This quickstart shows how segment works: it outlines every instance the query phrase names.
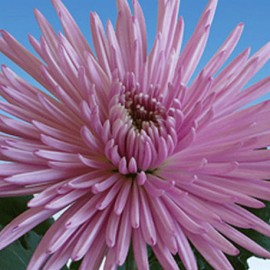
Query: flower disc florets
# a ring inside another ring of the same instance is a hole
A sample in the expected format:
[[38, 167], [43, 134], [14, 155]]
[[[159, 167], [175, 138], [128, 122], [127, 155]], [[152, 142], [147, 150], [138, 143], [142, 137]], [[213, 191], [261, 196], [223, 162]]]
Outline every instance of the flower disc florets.
[[177, 128], [179, 128], [181, 114], [180, 105], [176, 100], [169, 106], [164, 103], [164, 96], [158, 95], [160, 87], [151, 85], [149, 89], [145, 90], [140, 88], [140, 84], [136, 82], [134, 74], [126, 74], [126, 78], [123, 83], [119, 81], [113, 85], [117, 89], [117, 93], [113, 95], [109, 104], [109, 118], [108, 120], [111, 130], [109, 137], [110, 139], [107, 143], [107, 157], [117, 168], [121, 174], [134, 174], [138, 172], [154, 171], [167, 157], [173, 153], [177, 142]]

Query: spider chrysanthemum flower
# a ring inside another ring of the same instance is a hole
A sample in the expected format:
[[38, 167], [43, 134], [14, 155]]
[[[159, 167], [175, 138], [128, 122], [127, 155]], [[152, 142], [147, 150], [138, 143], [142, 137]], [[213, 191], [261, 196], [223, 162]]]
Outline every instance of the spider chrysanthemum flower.
[[5, 100], [0, 101], [0, 109], [7, 113], [0, 116], [0, 157], [5, 163], [0, 164], [0, 197], [37, 194], [28, 204], [29, 208], [0, 232], [0, 248], [4, 248], [38, 224], [62, 210], [66, 209], [44, 236], [28, 266], [28, 270], [47, 269], [60, 269], [69, 259], [82, 261], [80, 269], [96, 270], [105, 257], [105, 269], [115, 269], [124, 263], [131, 245], [138, 270], [149, 269], [148, 263], [147, 246], [150, 246], [164, 269], [179, 269], [173, 255], [178, 254], [187, 270], [197, 269], [191, 243], [216, 270], [233, 269], [225, 254], [234, 255], [239, 253], [234, 243], [262, 257], [270, 257], [269, 253], [242, 233], [236, 228], [250, 228], [270, 237], [270, 227], [244, 208], [264, 208], [263, 200], [270, 200], [270, 156], [269, 150], [258, 150], [270, 144], [270, 102], [265, 101], [257, 105], [246, 107], [250, 102], [267, 93], [270, 88], [269, 77], [243, 90], [247, 82], [254, 76], [270, 57], [270, 43], [249, 58], [249, 49], [245, 50], [221, 71], [217, 73], [231, 54], [239, 39], [243, 28], [242, 23], [237, 26], [195, 79], [190, 80], [205, 48], [216, 6], [218, 0], [210, 0], [192, 36], [180, 54], [184, 26], [182, 18], [178, 18], [179, 0], [159, 0], [157, 35], [152, 49], [147, 54], [146, 28], [142, 11], [137, 1], [133, 1], [133, 15], [126, 0], [117, 0], [119, 11], [115, 31], [110, 21], [104, 29], [96, 13], [91, 14], [91, 30], [95, 49], [93, 53], [71, 16], [60, 0], [52, 0], [61, 21], [65, 34], [56, 34], [40, 12], [34, 12], [43, 34], [39, 42], [31, 36], [29, 40], [41, 59], [36, 58], [25, 49], [6, 31], [1, 31], [0, 50], [21, 67], [51, 93], [41, 91], [20, 78], [4, 65], [0, 74], [0, 93]]

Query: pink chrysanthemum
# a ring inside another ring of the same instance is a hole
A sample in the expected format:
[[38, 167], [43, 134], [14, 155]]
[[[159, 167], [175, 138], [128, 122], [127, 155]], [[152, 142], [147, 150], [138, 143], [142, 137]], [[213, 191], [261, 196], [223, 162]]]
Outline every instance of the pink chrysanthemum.
[[114, 269], [123, 264], [131, 244], [138, 270], [148, 269], [147, 244], [151, 247], [164, 269], [179, 269], [172, 255], [178, 253], [185, 267], [190, 270], [197, 270], [196, 261], [190, 242], [216, 270], [233, 269], [225, 255], [235, 255], [239, 252], [232, 242], [262, 257], [270, 257], [269, 253], [236, 229], [251, 228], [270, 237], [270, 226], [242, 207], [264, 208], [263, 200], [270, 200], [270, 184], [267, 180], [270, 176], [270, 151], [257, 150], [270, 144], [270, 101], [249, 107], [243, 107], [270, 90], [269, 77], [242, 91], [245, 85], [270, 57], [270, 43], [249, 58], [248, 48], [217, 75], [239, 40], [244, 25], [239, 24], [193, 82], [189, 82], [205, 48], [216, 6], [218, 0], [210, 0], [190, 40], [180, 54], [183, 32], [183, 20], [178, 18], [179, 0], [159, 0], [157, 35], [153, 48], [147, 55], [146, 31], [143, 13], [137, 1], [133, 1], [133, 16], [126, 0], [117, 0], [119, 12], [115, 32], [110, 21], [105, 31], [97, 14], [91, 13], [91, 25], [95, 54], [91, 50], [74, 21], [60, 0], [52, 0], [63, 26], [65, 35], [57, 35], [39, 11], [34, 12], [43, 34], [40, 42], [30, 36], [30, 41], [42, 60], [38, 59], [21, 46], [9, 33], [1, 30], [0, 50], [26, 71], [52, 94], [50, 95], [30, 85], [4, 66], [0, 75], [0, 92], [6, 101], [0, 101], [0, 109], [14, 117], [2, 115], [0, 119], [0, 157], [5, 163], [0, 164], [0, 193], [1, 197], [37, 194], [28, 204], [29, 208], [0, 232], [0, 249], [5, 247], [40, 223], [61, 210], [66, 209], [42, 239], [28, 266], [28, 270], [47, 269], [59, 269], [70, 259], [74, 261], [83, 259], [79, 269], [97, 269], [105, 256], [105, 269]]

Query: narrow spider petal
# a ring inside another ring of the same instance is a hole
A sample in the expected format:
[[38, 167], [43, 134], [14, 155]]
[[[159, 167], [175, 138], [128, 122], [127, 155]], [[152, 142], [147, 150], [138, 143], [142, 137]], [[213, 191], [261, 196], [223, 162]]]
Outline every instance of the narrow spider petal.
[[218, 225], [217, 227], [224, 235], [238, 244], [249, 250], [258, 255], [262, 257], [268, 258], [270, 257], [270, 253], [261, 247], [252, 240], [238, 231], [234, 229], [230, 226], [228, 226], [225, 224], [221, 225]]
[[141, 222], [141, 226], [142, 232], [145, 242], [149, 244], [150, 245], [155, 245], [157, 240], [156, 241], [157, 236], [156, 235], [156, 231], [152, 216], [151, 212], [150, 211], [149, 205], [146, 198], [145, 199], [143, 190], [139, 189], [140, 200], [140, 204], [142, 207]]
[[129, 199], [122, 215], [120, 224], [117, 242], [116, 247], [116, 261], [118, 265], [122, 265], [124, 262], [127, 256], [129, 249], [131, 237], [132, 230], [131, 227], [129, 215], [130, 215], [130, 202]]
[[58, 40], [57, 36], [52, 27], [40, 11], [36, 9], [35, 11], [35, 15], [41, 29], [43, 36], [44, 37], [51, 48], [51, 49], [55, 51], [55, 53], [56, 53], [58, 45]]
[[188, 82], [198, 63], [205, 47], [209, 32], [209, 27], [213, 19], [213, 16], [215, 12], [217, 1], [213, 0], [214, 1], [210, 1], [204, 12], [194, 32], [192, 37], [189, 41], [184, 50], [179, 60], [179, 64], [185, 68], [182, 76], [182, 81], [185, 85]]
[[244, 27], [243, 23], [240, 23], [234, 30], [220, 48], [217, 53], [216, 53], [205, 67], [204, 70], [208, 73], [212, 75], [216, 73], [230, 55], [237, 44], [239, 40], [242, 33]]
[[186, 214], [184, 211], [170, 200], [168, 199], [165, 200], [166, 205], [178, 223], [185, 228], [190, 231], [197, 234], [198, 233], [203, 233], [205, 232], [205, 228], [203, 227]]
[[77, 48], [77, 50], [82, 52], [86, 51], [90, 52], [90, 48], [86, 41], [75, 22], [71, 15], [63, 4], [60, 0], [52, 0], [52, 2], [61, 20], [62, 25], [65, 31], [66, 36], [67, 36], [74, 48]]
[[[57, 251], [52, 255], [46, 263], [44, 267], [46, 267], [46, 269], [52, 269], [50, 270], [56, 269], [60, 269], [66, 264], [68, 260], [71, 256], [73, 249], [74, 242], [76, 241], [80, 234], [79, 235], [79, 231], [78, 231], [71, 237], [70, 238], [68, 244], [63, 246]], [[61, 259], [58, 258], [60, 257]]]
[[135, 229], [139, 228], [140, 224], [140, 208], [139, 197], [138, 188], [136, 184], [133, 184], [132, 189], [130, 213], [130, 219], [132, 227]]
[[205, 241], [198, 235], [189, 235], [189, 237], [196, 248], [204, 257], [208, 262], [210, 265], [214, 267], [214, 269], [219, 270], [225, 270], [223, 269], [233, 270], [233, 268], [226, 257], [219, 249], [214, 247], [206, 241]]
[[30, 209], [25, 212], [12, 221], [9, 226], [5, 228], [0, 232], [0, 236], [2, 240], [0, 245], [0, 249], [4, 249], [3, 248], [19, 238], [21, 236], [41, 222], [45, 220], [56, 212], [55, 210], [48, 210], [42, 208], [42, 207], [38, 207], [36, 208]]
[[[1, 30], [1, 36], [0, 48], [1, 52], [2, 52], [13, 61], [20, 66], [34, 78], [39, 82], [46, 87], [48, 86], [48, 85], [42, 76], [40, 70], [40, 66], [42, 66], [42, 62], [37, 58], [34, 56], [15, 40], [14, 37], [5, 31]], [[26, 63], [31, 63], [31, 65], [30, 65]]]
[[80, 236], [79, 240], [74, 247], [72, 253], [71, 258], [76, 261], [81, 259], [86, 253], [93, 243], [95, 238], [98, 237], [99, 232], [103, 229], [102, 228], [101, 224], [103, 224], [107, 214], [107, 211], [103, 211], [103, 212], [96, 214], [92, 220], [89, 223]]
[[37, 167], [32, 165], [19, 163], [12, 162], [14, 163], [8, 163], [0, 164], [0, 175], [3, 176], [10, 176], [14, 174], [18, 174], [28, 172], [30, 172], [36, 168]]
[[61, 196], [58, 199], [57, 197], [45, 205], [45, 209], [49, 209], [51, 210], [58, 209], [62, 209], [67, 206], [70, 205], [71, 202], [76, 200], [84, 196], [86, 192], [85, 190], [75, 190]]
[[177, 230], [176, 239], [177, 239], [178, 249], [178, 253], [180, 257], [183, 262], [184, 266], [188, 269], [192, 269], [196, 270], [198, 269], [194, 253], [193, 252], [187, 238], [184, 233], [180, 226], [176, 226]]
[[98, 59], [102, 66], [102, 67], [106, 72], [109, 76], [111, 74], [110, 67], [108, 60], [108, 53], [109, 55], [108, 49], [108, 45], [102, 24], [97, 14], [95, 13], [91, 13], [90, 16], [91, 29], [92, 31], [93, 39], [95, 46], [95, 51], [96, 49]]
[[23, 185], [23, 184], [27, 185], [28, 184], [37, 184], [45, 182], [54, 182], [59, 180], [60, 179], [66, 179], [64, 178], [70, 176], [70, 172], [63, 171], [52, 169], [45, 169], [43, 170], [35, 170], [30, 172], [15, 174], [9, 177], [5, 178], [5, 181], [12, 183]]
[[165, 247], [167, 246], [161, 246], [157, 244], [153, 248], [153, 250], [157, 258], [158, 256], [159, 260], [159, 261], [163, 268], [166, 269], [173, 269], [178, 270], [179, 268], [176, 263], [176, 262], [173, 257], [168, 248]]
[[127, 203], [129, 192], [130, 194], [131, 182], [129, 181], [127, 181], [122, 187], [115, 202], [114, 209], [115, 213], [119, 215], [121, 214], [126, 206], [126, 201]]
[[105, 241], [104, 239], [100, 240], [99, 238], [96, 238], [95, 241], [87, 252], [80, 266], [80, 269], [83, 270], [94, 270], [98, 268], [101, 264], [104, 258], [104, 257], [106, 250], [106, 246]]
[[133, 248], [134, 256], [137, 263], [137, 266], [139, 270], [148, 270], [149, 268], [147, 251], [146, 246], [141, 233], [140, 229], [134, 229], [133, 232], [132, 236]]
[[108, 252], [106, 258], [104, 266], [104, 270], [115, 270], [119, 267], [118, 266], [115, 262], [116, 258], [116, 250], [115, 248], [111, 248]]
[[54, 226], [50, 227], [50, 228], [46, 234], [42, 239], [39, 246], [37, 248], [34, 253], [28, 266], [28, 269], [35, 268], [37, 269], [42, 267], [42, 266], [46, 261], [50, 254], [48, 250], [52, 247], [51, 243], [55, 243], [57, 239], [58, 239], [65, 233], [61, 230], [59, 230], [59, 226], [62, 227], [68, 217], [76, 212], [83, 205], [85, 201], [81, 200], [69, 208], [69, 211], [65, 211], [59, 218], [55, 223]]
[[224, 237], [220, 234], [210, 225], [206, 224], [207, 228], [207, 234], [202, 235], [202, 239], [203, 238], [209, 243], [215, 247], [219, 249], [224, 253], [228, 254], [229, 255], [235, 256], [239, 254], [239, 250], [235, 247], [234, 247], [232, 243], [230, 242]]

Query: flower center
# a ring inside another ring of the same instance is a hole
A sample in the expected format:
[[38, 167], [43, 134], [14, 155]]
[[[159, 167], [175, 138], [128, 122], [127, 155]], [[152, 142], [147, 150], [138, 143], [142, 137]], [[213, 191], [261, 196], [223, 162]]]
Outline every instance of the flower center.
[[112, 87], [116, 88], [112, 90], [113, 94], [110, 100], [109, 107], [109, 117], [107, 125], [111, 128], [105, 148], [106, 157], [110, 160], [120, 173], [125, 175], [136, 174], [143, 172], [147, 172], [155, 170], [167, 157], [173, 153], [178, 142], [177, 133], [177, 126], [179, 122], [177, 114], [180, 110], [171, 103], [166, 102], [166, 107], [162, 97], [157, 90], [153, 87], [146, 93], [141, 90], [139, 85], [130, 80], [128, 82], [122, 83], [118, 81]]
[[162, 106], [160, 101], [159, 103], [156, 98], [152, 98], [147, 94], [128, 91], [123, 96], [124, 102], [120, 102], [125, 108], [128, 114], [131, 118], [133, 123], [134, 128], [140, 131], [147, 128], [147, 126], [153, 126], [159, 127], [165, 115], [165, 110]]

